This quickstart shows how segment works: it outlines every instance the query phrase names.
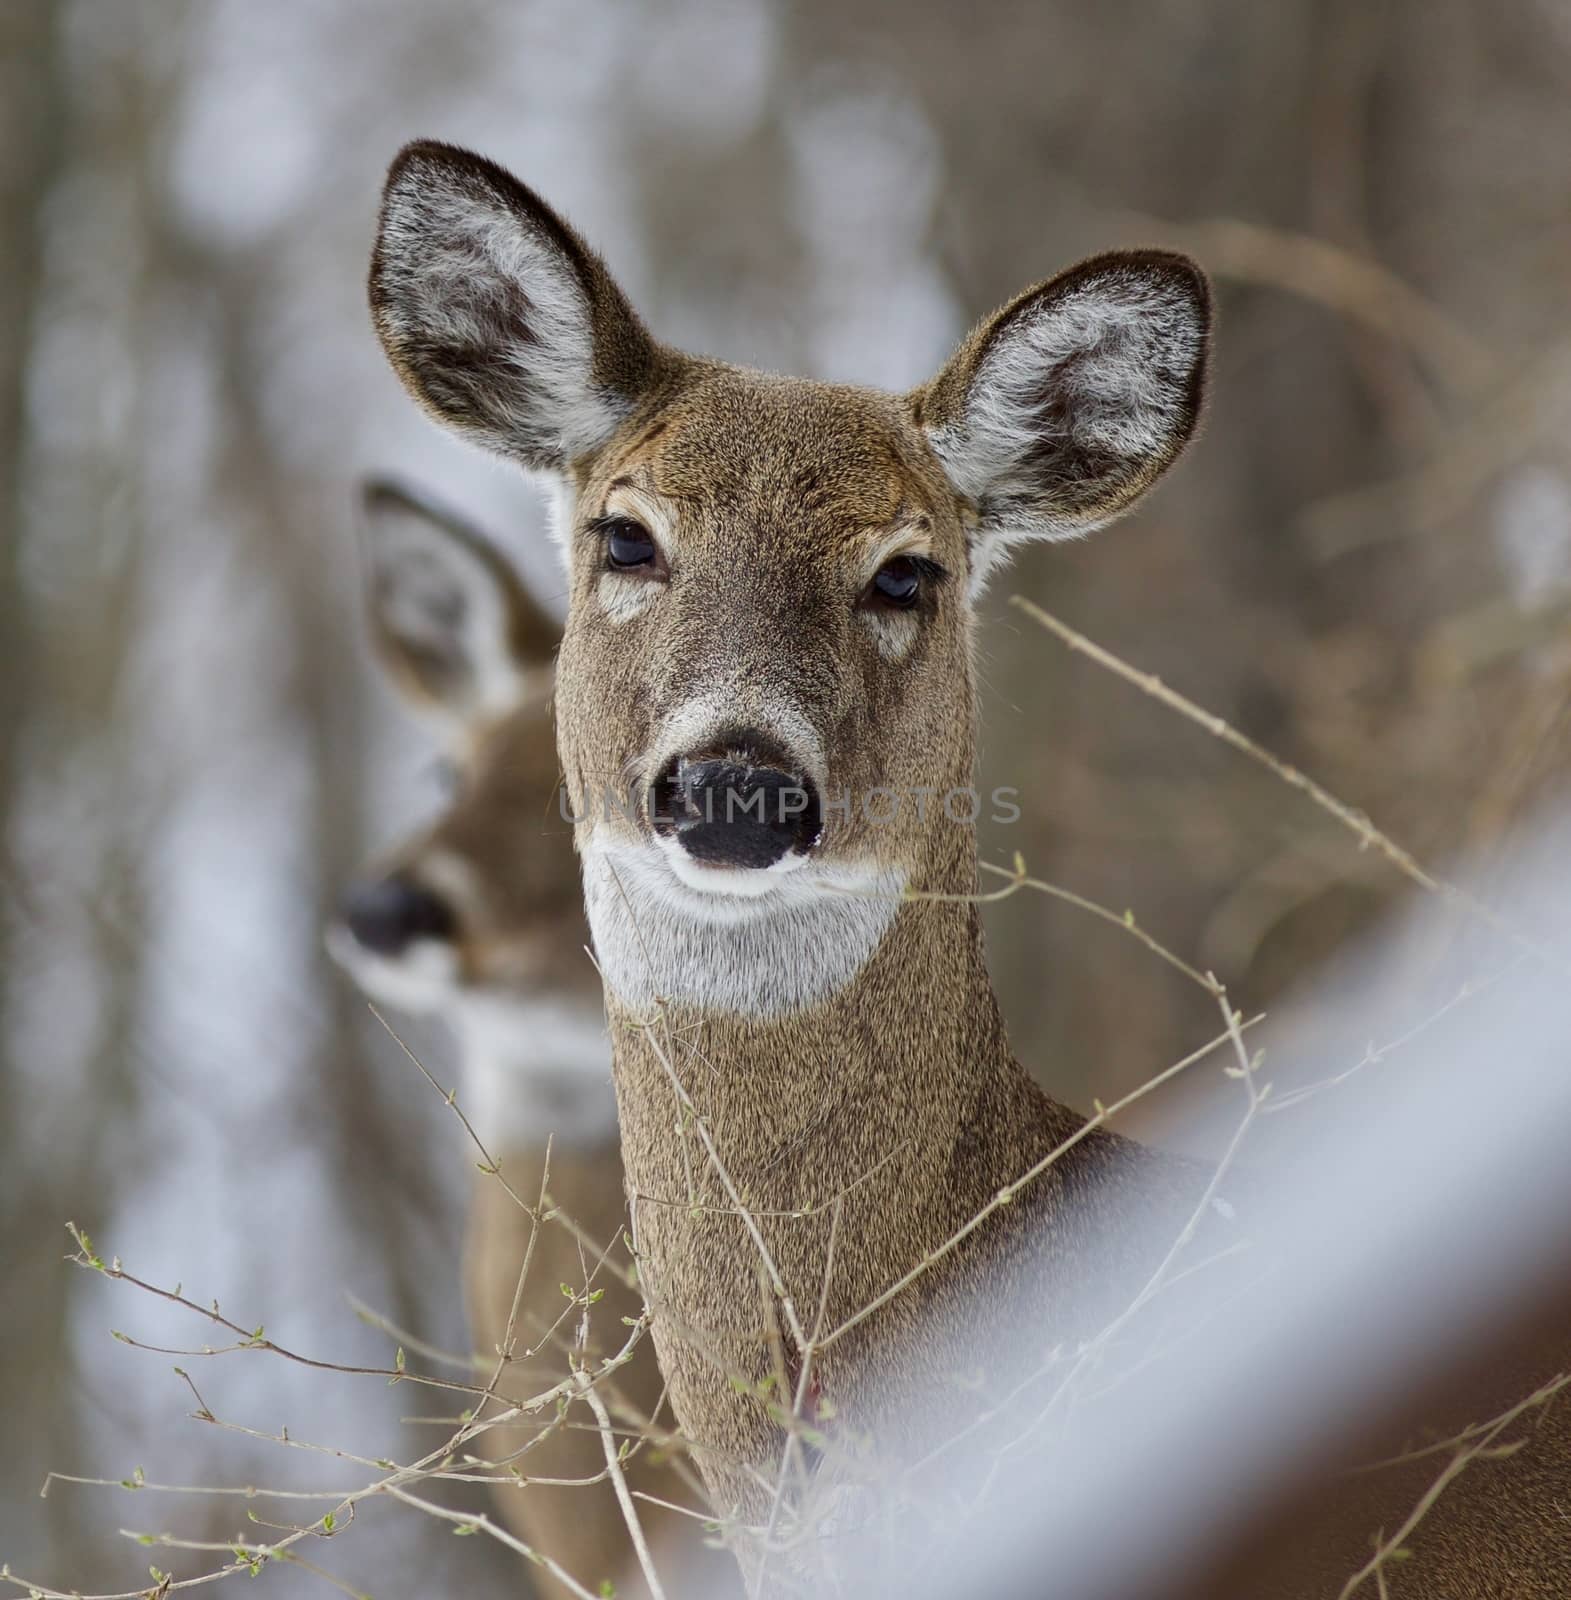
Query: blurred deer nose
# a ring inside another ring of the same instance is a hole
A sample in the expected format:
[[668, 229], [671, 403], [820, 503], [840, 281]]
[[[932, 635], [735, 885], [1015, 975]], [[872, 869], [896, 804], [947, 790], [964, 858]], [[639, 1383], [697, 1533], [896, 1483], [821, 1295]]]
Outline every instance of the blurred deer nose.
[[761, 738], [748, 736], [726, 741], [724, 749], [676, 758], [658, 780], [653, 791], [652, 819], [657, 830], [673, 835], [689, 856], [706, 865], [731, 868], [767, 868], [793, 850], [806, 854], [817, 842], [822, 830], [822, 806], [810, 780], [790, 770], [785, 754]]
[[447, 901], [410, 878], [396, 875], [353, 884], [345, 895], [341, 908], [343, 923], [361, 946], [380, 955], [397, 956], [418, 939], [450, 941], [456, 933], [456, 920]]

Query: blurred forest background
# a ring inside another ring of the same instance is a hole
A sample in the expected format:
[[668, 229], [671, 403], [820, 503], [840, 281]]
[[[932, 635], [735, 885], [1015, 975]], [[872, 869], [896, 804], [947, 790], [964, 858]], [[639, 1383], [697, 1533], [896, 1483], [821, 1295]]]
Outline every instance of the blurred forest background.
[[[114, 1343], [111, 1326], [166, 1344], [202, 1343], [208, 1331], [62, 1262], [71, 1218], [136, 1270], [336, 1361], [386, 1362], [388, 1341], [355, 1319], [350, 1294], [446, 1348], [462, 1345], [457, 1248], [469, 1158], [454, 1120], [321, 954], [321, 922], [354, 865], [440, 802], [426, 748], [374, 682], [358, 613], [352, 521], [358, 475], [392, 466], [476, 515], [558, 597], [529, 485], [437, 434], [403, 395], [372, 338], [362, 287], [381, 174], [402, 140], [428, 134], [478, 147], [535, 184], [596, 242], [659, 336], [741, 362], [902, 387], [928, 375], [975, 316], [1082, 254], [1126, 243], [1190, 248], [1216, 276], [1221, 318], [1209, 427], [1178, 473], [1133, 521], [1082, 546], [1034, 550], [994, 586], [985, 641], [984, 781], [1021, 789], [1025, 819], [986, 837], [986, 852], [1121, 909], [1229, 984], [1240, 1005], [1268, 1007], [1393, 903], [1402, 880], [1265, 774], [1066, 649], [1005, 604], [1021, 592], [1217, 711], [1366, 811], [1425, 860], [1481, 859], [1565, 777], [1571, 637], [1571, 5], [1565, 0], [1021, 0], [660, 0], [618, 5], [562, 0], [5, 0], [0, 9], [0, 1451], [0, 1560], [59, 1586], [130, 1587], [147, 1567], [121, 1526], [223, 1538], [241, 1508], [40, 1484], [46, 1469], [181, 1482], [331, 1481], [334, 1468], [183, 1421], [192, 1399], [165, 1360]], [[992, 958], [1018, 1051], [1060, 1096], [1082, 1106], [1137, 1084], [1215, 1031], [1207, 997], [1067, 907], [1024, 893], [989, 910]], [[244, 1355], [203, 1369], [204, 1394], [228, 1417], [397, 1456], [425, 1437], [405, 1392]], [[382, 1506], [336, 1564], [371, 1593], [478, 1592], [508, 1561], [488, 1542]], [[411, 1033], [440, 1077], [448, 1043]], [[1414, 967], [1420, 985], [1448, 959], [1432, 949]]]

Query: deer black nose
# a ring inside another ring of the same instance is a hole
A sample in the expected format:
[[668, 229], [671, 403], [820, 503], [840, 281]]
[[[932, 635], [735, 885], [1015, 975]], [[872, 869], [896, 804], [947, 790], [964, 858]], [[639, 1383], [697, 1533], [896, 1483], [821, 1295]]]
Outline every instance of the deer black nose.
[[456, 932], [456, 920], [448, 901], [410, 878], [396, 874], [353, 884], [344, 896], [341, 912], [345, 926], [361, 946], [382, 956], [396, 956], [418, 939], [450, 941]]
[[657, 830], [672, 834], [691, 857], [707, 865], [735, 868], [765, 868], [782, 859], [792, 849], [804, 854], [817, 843], [822, 830], [822, 808], [811, 781], [790, 770], [782, 751], [759, 739], [749, 737], [726, 741], [722, 750], [677, 758], [654, 786], [651, 815]]

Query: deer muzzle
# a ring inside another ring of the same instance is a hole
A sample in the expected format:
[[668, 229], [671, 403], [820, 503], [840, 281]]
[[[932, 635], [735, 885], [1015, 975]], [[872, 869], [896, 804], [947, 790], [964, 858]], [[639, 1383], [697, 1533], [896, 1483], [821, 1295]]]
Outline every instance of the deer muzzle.
[[817, 844], [824, 824], [820, 799], [810, 779], [793, 770], [781, 751], [763, 738], [746, 737], [726, 741], [724, 747], [676, 757], [656, 780], [651, 793], [651, 821], [657, 832], [673, 838], [688, 855], [703, 865], [731, 869], [765, 869], [776, 865], [792, 852], [805, 856]]

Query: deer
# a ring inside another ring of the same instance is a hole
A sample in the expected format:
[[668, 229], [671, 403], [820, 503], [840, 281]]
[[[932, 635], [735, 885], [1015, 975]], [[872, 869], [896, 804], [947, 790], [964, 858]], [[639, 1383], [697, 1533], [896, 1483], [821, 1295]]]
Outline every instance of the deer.
[[[967, 1413], [961, 1376], [984, 1330], [1017, 1325], [1046, 1343], [1084, 1341], [1151, 1269], [1127, 1224], [1145, 1207], [1183, 1216], [1204, 1184], [1205, 1169], [1095, 1126], [1047, 1093], [1013, 1056], [985, 961], [979, 906], [975, 794], [978, 603], [989, 579], [1023, 543], [1085, 537], [1135, 505], [1179, 458], [1201, 421], [1213, 314], [1206, 276], [1190, 258], [1153, 248], [1099, 254], [1026, 289], [975, 326], [934, 378], [903, 394], [765, 373], [666, 347], [648, 331], [600, 258], [544, 200], [507, 170], [465, 149], [423, 140], [402, 150], [387, 174], [368, 282], [372, 324], [406, 390], [438, 423], [543, 482], [569, 598], [555, 681], [557, 740], [596, 964], [603, 982], [634, 1248], [671, 1403], [752, 1590], [763, 1590], [786, 1480], [807, 1482], [842, 1442], [872, 1438], [896, 1458], [917, 1452], [898, 1402], [958, 1424]], [[1564, 1423], [1500, 1469], [1521, 1472], [1513, 1595], [1562, 1594], [1566, 1543], [1542, 1484], [1566, 1483]], [[1499, 1556], [1439, 1540], [1427, 1562], [1422, 1530], [1389, 1592], [1461, 1600], [1499, 1592]], [[1375, 1496], [1365, 1487], [1343, 1576], [1367, 1557]], [[1524, 1461], [1545, 1447], [1562, 1469], [1531, 1479]], [[1338, 1594], [1305, 1569], [1301, 1594]]]
[[[559, 628], [493, 542], [430, 495], [386, 479], [364, 485], [361, 544], [366, 614], [376, 657], [397, 694], [437, 742], [449, 792], [436, 820], [386, 852], [348, 885], [327, 948], [367, 996], [402, 1013], [440, 1017], [459, 1041], [461, 1080], [456, 1099], [485, 1154], [471, 1189], [464, 1256], [466, 1302], [482, 1378], [489, 1378], [501, 1353], [512, 1352], [499, 1392], [522, 1400], [568, 1375], [567, 1350], [590, 1365], [615, 1353], [643, 1308], [623, 1243], [627, 1220], [600, 981], [583, 953], [588, 937], [570, 831], [557, 812], [558, 771], [550, 696]], [[475, 1443], [499, 1469], [494, 1496], [505, 1523], [542, 1559], [533, 1576], [541, 1597], [570, 1595], [556, 1568], [594, 1593], [606, 1581], [621, 1595], [645, 1593], [624, 1516], [605, 1474], [603, 1441], [574, 1409], [554, 1430], [555, 1410], [485, 1431]], [[685, 1497], [675, 1464], [657, 1464], [660, 1374], [646, 1340], [614, 1374], [622, 1424], [652, 1437], [627, 1462], [629, 1484], [668, 1503]], [[692, 1520], [645, 1506], [652, 1555], [658, 1566], [695, 1578], [720, 1560], [704, 1550]]]

